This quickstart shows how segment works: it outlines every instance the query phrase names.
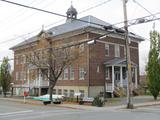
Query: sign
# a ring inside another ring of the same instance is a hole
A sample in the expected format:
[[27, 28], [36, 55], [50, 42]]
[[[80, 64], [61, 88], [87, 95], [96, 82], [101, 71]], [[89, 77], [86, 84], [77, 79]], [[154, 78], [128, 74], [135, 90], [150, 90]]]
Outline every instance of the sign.
[[28, 96], [28, 92], [24, 91], [24, 95], [25, 97]]
[[80, 91], [79, 93], [75, 93], [74, 96], [80, 96], [81, 95]]

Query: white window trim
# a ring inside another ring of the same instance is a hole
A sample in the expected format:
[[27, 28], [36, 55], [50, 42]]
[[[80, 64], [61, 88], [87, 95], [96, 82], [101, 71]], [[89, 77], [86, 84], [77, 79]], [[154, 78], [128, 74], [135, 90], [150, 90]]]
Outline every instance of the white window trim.
[[[109, 56], [109, 44], [105, 43], [105, 56]], [[108, 54], [106, 54], [106, 49], [108, 49]]]
[[[70, 65], [70, 77], [69, 75], [70, 79], [70, 80], [74, 80], [74, 74], [75, 74], [74, 70], [74, 66], [72, 65]], [[73, 76], [71, 78], [71, 73]], [[72, 72], [72, 70], [73, 70], [73, 71]]]
[[19, 77], [19, 72], [16, 72], [16, 81], [18, 81]]
[[[79, 80], [84, 80], [85, 79], [85, 75], [84, 75], [84, 68], [81, 67], [79, 68]], [[82, 73], [83, 75], [81, 76]], [[83, 77], [82, 76], [83, 76]]]
[[[106, 67], [105, 72], [105, 79], [108, 80], [110, 79], [110, 74], [109, 67]], [[106, 74], [108, 74], [108, 77], [106, 77]]]
[[82, 44], [79, 46], [80, 52], [84, 52], [84, 44]]
[[[64, 71], [63, 79], [66, 80], [68, 80], [68, 68], [65, 68]], [[67, 74], [67, 77], [64, 75]]]
[[115, 57], [120, 57], [120, 46], [121, 45], [115, 44], [114, 48], [115, 47], [114, 51], [115, 49]]

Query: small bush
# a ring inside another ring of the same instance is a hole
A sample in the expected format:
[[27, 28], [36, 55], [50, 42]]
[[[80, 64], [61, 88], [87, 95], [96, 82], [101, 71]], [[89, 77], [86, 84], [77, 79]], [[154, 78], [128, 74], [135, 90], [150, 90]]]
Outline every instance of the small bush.
[[101, 107], [105, 104], [104, 103], [99, 97], [95, 97], [94, 101], [92, 103], [93, 106]]
[[84, 103], [85, 102], [81, 100], [80, 102], [79, 100], [79, 105], [83, 105]]

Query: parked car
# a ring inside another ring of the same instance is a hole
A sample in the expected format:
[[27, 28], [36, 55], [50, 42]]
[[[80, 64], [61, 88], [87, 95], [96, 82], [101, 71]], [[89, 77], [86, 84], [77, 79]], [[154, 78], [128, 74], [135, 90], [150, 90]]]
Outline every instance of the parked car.
[[[52, 95], [54, 105], [55, 104], [61, 104], [64, 98], [64, 95]], [[49, 104], [50, 102], [49, 98], [49, 94], [47, 94], [42, 96], [36, 97], [34, 97], [31, 99], [43, 101]]]

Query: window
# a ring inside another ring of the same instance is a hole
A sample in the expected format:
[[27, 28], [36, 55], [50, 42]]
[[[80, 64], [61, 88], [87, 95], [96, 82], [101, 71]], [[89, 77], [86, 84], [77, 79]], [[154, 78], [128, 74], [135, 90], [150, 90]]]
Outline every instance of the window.
[[99, 64], [97, 67], [97, 73], [101, 72], [100, 71]]
[[53, 89], [53, 94], [56, 94], [56, 89]]
[[70, 80], [74, 80], [74, 66], [72, 65], [70, 65]]
[[124, 58], [126, 58], [126, 48], [124, 46]]
[[70, 90], [70, 95], [68, 96], [73, 97], [74, 97], [74, 90]]
[[80, 94], [81, 93], [80, 97], [83, 98], [84, 96], [84, 90], [79, 90]]
[[26, 79], [26, 73], [27, 72], [23, 71], [23, 76], [24, 82]]
[[115, 45], [115, 57], [120, 57], [120, 46], [119, 45]]
[[109, 44], [105, 44], [105, 56], [109, 56]]
[[58, 79], [58, 80], [62, 80], [62, 74], [61, 74]]
[[63, 94], [65, 97], [68, 97], [68, 90], [64, 89]]
[[65, 68], [64, 71], [64, 80], [67, 80], [68, 78], [68, 68]]
[[26, 63], [26, 56], [24, 54], [23, 56], [22, 60], [23, 58], [23, 63]]
[[19, 64], [18, 61], [18, 56], [15, 56], [15, 63], [16, 65]]
[[109, 67], [106, 67], [105, 74], [105, 79], [108, 80], [109, 80]]
[[16, 81], [20, 80], [19, 79], [19, 72], [16, 72]]
[[62, 95], [62, 90], [60, 89], [58, 89], [58, 95]]
[[24, 77], [24, 72], [22, 70], [20, 73], [20, 80], [23, 81]]
[[79, 68], [79, 80], [84, 80], [84, 74], [85, 76], [84, 68]]
[[80, 52], [84, 52], [84, 44], [81, 44], [79, 47]]

